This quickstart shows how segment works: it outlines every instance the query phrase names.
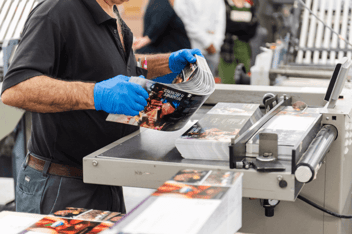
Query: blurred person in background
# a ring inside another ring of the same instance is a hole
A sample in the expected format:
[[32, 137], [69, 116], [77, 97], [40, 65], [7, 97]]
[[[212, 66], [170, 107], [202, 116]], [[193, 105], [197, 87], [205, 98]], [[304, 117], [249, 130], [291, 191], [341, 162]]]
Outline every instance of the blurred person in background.
[[150, 0], [145, 13], [144, 18], [144, 30], [143, 37], [136, 39], [133, 44], [134, 48], [138, 54], [162, 53], [173, 52], [182, 49], [188, 49], [192, 47], [186, 33], [184, 25], [182, 21], [175, 12], [173, 8], [175, 0]]
[[258, 24], [258, 20], [255, 16], [255, 7], [252, 0], [224, 0], [226, 7], [226, 30], [225, 39], [221, 49], [221, 57], [219, 67], [219, 75], [221, 78], [223, 84], [235, 84], [235, 80], [234, 78], [236, 66], [241, 63], [243, 64], [247, 72], [249, 72], [251, 64], [251, 49], [249, 41], [255, 36]]
[[174, 7], [175, 10], [184, 23], [186, 31], [191, 43], [191, 47], [200, 49], [206, 60], [214, 76], [219, 63], [221, 45], [224, 43], [226, 21], [225, 6], [223, 0], [175, 0]]

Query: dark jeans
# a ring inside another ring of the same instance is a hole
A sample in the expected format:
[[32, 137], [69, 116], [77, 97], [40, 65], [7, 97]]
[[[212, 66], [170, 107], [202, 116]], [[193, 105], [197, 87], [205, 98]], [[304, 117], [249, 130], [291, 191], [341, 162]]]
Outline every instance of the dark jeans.
[[56, 176], [56, 175], [45, 174], [30, 167], [24, 162], [20, 169], [17, 180], [16, 193], [16, 211], [21, 212], [44, 214], [49, 214], [70, 207], [115, 211], [125, 213], [125, 208], [122, 187], [114, 186], [107, 186], [83, 183], [82, 179]]

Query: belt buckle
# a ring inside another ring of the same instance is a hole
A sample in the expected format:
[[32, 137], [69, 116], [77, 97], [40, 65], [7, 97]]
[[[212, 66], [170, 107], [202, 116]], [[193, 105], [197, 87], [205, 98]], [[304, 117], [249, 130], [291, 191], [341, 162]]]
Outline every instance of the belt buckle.
[[29, 162], [29, 155], [30, 157], [29, 153], [26, 157], [25, 162], [25, 167], [27, 167]]

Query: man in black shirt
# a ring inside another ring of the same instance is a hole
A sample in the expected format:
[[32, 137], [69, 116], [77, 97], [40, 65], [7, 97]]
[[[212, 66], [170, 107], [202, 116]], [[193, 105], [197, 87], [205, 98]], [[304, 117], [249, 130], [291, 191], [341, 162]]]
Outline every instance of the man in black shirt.
[[31, 13], [27, 21], [13, 61], [3, 83], [1, 99], [6, 104], [32, 111], [32, 132], [29, 144], [29, 152], [18, 176], [16, 192], [16, 203], [17, 211], [37, 213], [51, 213], [69, 206], [125, 212], [121, 187], [84, 184], [82, 180], [82, 157], [138, 129], [137, 127], [104, 121], [109, 113], [135, 115], [146, 106], [148, 95], [141, 86], [129, 82], [130, 76], [146, 75], [144, 71], [136, 66], [136, 58], [148, 59], [148, 79], [172, 73], [179, 73], [188, 62], [195, 62], [194, 54], [200, 54], [199, 50], [183, 50], [170, 54], [148, 55], [135, 55], [131, 49], [133, 36], [131, 31], [119, 16], [116, 6], [129, 0], [46, 0], [38, 5]]

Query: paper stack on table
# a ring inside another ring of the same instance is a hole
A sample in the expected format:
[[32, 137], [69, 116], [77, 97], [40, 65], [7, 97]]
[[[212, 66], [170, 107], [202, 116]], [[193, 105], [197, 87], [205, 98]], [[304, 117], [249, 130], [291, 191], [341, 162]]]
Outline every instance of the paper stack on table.
[[157, 191], [138, 205], [130, 212], [128, 213], [112, 228], [101, 233], [104, 234], [128, 234], [178, 234], [182, 233], [193, 234], [213, 234], [217, 233], [226, 234], [234, 234], [241, 228], [242, 222], [242, 173], [237, 173], [230, 171], [223, 171], [201, 170], [186, 169], [178, 172], [176, 175], [159, 187]]

